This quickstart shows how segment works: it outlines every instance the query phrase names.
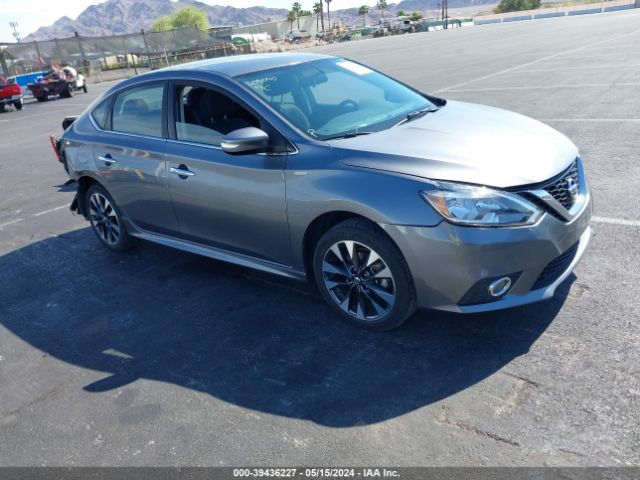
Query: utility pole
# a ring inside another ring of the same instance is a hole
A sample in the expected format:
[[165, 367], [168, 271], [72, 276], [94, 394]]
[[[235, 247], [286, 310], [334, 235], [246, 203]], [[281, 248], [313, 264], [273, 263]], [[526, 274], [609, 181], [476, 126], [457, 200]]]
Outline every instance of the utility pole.
[[7, 77], [11, 75], [11, 74], [8, 68], [4, 55], [4, 50], [8, 47], [5, 45], [0, 45], [0, 71], [2, 71], [3, 75]]
[[443, 29], [448, 29], [448, 0], [442, 0], [442, 13]]
[[21, 38], [20, 33], [17, 29], [18, 27], [18, 23], [14, 21], [10, 21], [9, 24], [13, 31], [12, 34], [16, 41], [16, 43], [20, 43]]

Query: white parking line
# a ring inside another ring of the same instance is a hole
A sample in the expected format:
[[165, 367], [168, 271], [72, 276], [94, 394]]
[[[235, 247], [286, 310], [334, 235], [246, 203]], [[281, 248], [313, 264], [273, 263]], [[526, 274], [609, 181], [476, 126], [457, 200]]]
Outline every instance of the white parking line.
[[609, 88], [613, 87], [640, 86], [640, 82], [630, 82], [626, 83], [615, 83], [571, 84], [553, 85], [519, 86], [497, 87], [478, 88], [466, 89], [448, 89], [447, 93], [468, 92], [484, 92], [497, 91], [520, 90], [530, 90], [534, 91], [547, 89], [578, 88], [592, 88], [605, 87]]
[[614, 218], [594, 216], [591, 219], [593, 222], [620, 225], [640, 227], [640, 220], [631, 220]]
[[[614, 65], [608, 64], [573, 66], [562, 66], [562, 73], [569, 71], [576, 70], [590, 70], [595, 69], [618, 70], [623, 69], [640, 67], [640, 63], [627, 63], [623, 64], [616, 64]], [[547, 72], [549, 71], [557, 73], [558, 71], [558, 66], [551, 68], [539, 68], [519, 70], [519, 73], [530, 73]]]
[[611, 42], [615, 40], [639, 33], [640, 30], [634, 30], [634, 31], [622, 34], [600, 41], [588, 44], [572, 49], [541, 57], [535, 60], [511, 67], [495, 72], [447, 87], [435, 91], [432, 93], [437, 93], [449, 91], [477, 81], [484, 80], [528, 66], [537, 64], [541, 62], [561, 56], [580, 51]]
[[18, 218], [11, 221], [1, 224], [0, 225], [0, 229], [1, 231], [4, 227], [12, 225], [20, 222], [24, 220], [24, 218]]
[[548, 119], [537, 119], [544, 122], [640, 122], [640, 118], [552, 118]]
[[35, 217], [38, 217], [55, 211], [63, 209], [68, 207], [68, 205], [62, 205], [51, 209], [36, 213], [31, 216]]

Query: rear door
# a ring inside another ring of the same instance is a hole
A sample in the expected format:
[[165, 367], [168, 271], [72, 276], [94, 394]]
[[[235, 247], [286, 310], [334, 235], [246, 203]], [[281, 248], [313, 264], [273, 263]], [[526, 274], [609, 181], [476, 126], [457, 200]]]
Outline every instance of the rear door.
[[[105, 186], [123, 212], [141, 229], [157, 233], [178, 234], [179, 228], [167, 187], [167, 173], [164, 156], [166, 145], [166, 123], [163, 112], [166, 104], [166, 82], [151, 82], [142, 85], [134, 86], [117, 93], [109, 100], [107, 105], [100, 105], [94, 110], [93, 119], [101, 131], [94, 149], [95, 162]], [[104, 114], [100, 109], [106, 109]]]
[[[168, 180], [169, 189], [180, 225], [182, 236], [186, 239], [286, 265], [291, 261], [285, 198], [284, 170], [287, 150], [284, 139], [252, 110], [220, 87], [207, 83], [186, 81], [172, 83], [169, 99], [169, 128], [170, 136], [165, 153], [169, 173]], [[253, 125], [264, 130], [270, 135], [271, 145], [266, 151], [235, 155], [224, 153], [220, 145], [223, 136], [233, 130]]]

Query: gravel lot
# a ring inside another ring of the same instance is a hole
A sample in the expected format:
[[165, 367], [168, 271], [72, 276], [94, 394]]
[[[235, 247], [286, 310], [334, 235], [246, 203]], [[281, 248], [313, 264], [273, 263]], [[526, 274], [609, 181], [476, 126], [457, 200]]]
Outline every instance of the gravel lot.
[[387, 72], [416, 87], [449, 98], [499, 106], [538, 118], [567, 134], [581, 149], [595, 199], [594, 238], [585, 259], [552, 301], [499, 313], [465, 316], [427, 312], [417, 314], [403, 329], [383, 334], [358, 331], [336, 320], [312, 288], [147, 243], [125, 255], [111, 254], [98, 245], [86, 223], [66, 210], [73, 194], [48, 145], [47, 133], [59, 133], [62, 116], [78, 113], [107, 85], [101, 84], [68, 100], [26, 104], [23, 111], [0, 114], [0, 181], [0, 465], [612, 465], [640, 464], [640, 271], [640, 48], [640, 10], [468, 28], [362, 41], [315, 49], [357, 59]]

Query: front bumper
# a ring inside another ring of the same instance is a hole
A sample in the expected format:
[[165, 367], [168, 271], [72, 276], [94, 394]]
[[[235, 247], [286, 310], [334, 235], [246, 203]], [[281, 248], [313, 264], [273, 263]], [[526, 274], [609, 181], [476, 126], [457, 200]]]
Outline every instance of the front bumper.
[[[560, 220], [547, 213], [536, 225], [528, 227], [492, 228], [462, 227], [444, 221], [433, 227], [380, 225], [396, 243], [405, 257], [414, 279], [419, 307], [466, 313], [489, 311], [532, 303], [552, 297], [556, 289], [571, 273], [586, 251], [591, 235], [589, 224], [592, 211], [592, 203], [589, 195], [580, 213], [567, 223]], [[499, 299], [484, 303], [466, 304], [463, 298], [477, 282], [494, 277], [513, 275], [518, 274], [509, 291]], [[549, 264], [575, 245], [575, 253], [543, 287], [534, 288], [542, 273]]]
[[19, 102], [23, 97], [22, 95], [13, 95], [15, 96], [11, 96], [0, 98], [0, 105], [11, 105], [15, 103], [15, 102]]

